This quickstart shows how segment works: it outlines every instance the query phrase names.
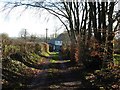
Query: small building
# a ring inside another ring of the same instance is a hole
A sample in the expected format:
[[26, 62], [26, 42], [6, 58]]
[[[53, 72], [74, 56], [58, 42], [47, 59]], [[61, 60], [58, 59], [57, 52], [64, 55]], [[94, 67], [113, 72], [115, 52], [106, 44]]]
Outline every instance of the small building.
[[65, 30], [64, 32], [60, 34], [57, 38], [54, 38], [48, 41], [48, 43], [50, 46], [50, 51], [59, 51], [61, 49], [61, 45], [62, 46], [66, 47], [71, 44], [71, 42], [68, 34]]
[[55, 39], [51, 39], [48, 43], [50, 47], [50, 51], [60, 51], [62, 45], [62, 41], [58, 38], [53, 38]]

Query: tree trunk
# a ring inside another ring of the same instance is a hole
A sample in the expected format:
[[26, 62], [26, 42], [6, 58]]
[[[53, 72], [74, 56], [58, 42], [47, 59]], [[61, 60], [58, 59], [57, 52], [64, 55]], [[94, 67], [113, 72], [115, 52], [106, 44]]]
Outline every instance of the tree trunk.
[[114, 2], [110, 2], [110, 4], [108, 16], [108, 23], [109, 21], [108, 30], [107, 43], [107, 47], [108, 57], [109, 63], [113, 63], [113, 42], [112, 41], [114, 37], [113, 28], [113, 18], [112, 18], [114, 7]]

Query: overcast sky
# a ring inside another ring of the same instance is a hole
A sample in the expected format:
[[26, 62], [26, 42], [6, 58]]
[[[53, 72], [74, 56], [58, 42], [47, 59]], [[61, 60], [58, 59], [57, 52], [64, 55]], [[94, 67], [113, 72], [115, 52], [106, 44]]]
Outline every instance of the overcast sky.
[[[8, 15], [7, 16], [8, 12], [9, 11], [1, 12], [0, 13], [0, 33], [9, 33], [7, 34], [11, 37], [15, 37], [19, 36], [19, 32], [24, 28], [27, 29], [27, 30], [30, 34], [45, 35], [46, 31], [46, 28], [48, 28], [48, 35], [50, 35], [54, 33], [56, 28], [57, 28], [58, 25], [58, 28], [61, 24], [61, 22], [55, 17], [44, 10], [45, 11], [38, 11], [31, 9], [28, 10], [22, 13], [23, 9], [21, 6], [20, 8], [18, 8], [14, 10]], [[0, 4], [0, 8], [2, 8], [3, 4], [1, 2]], [[64, 30], [59, 30], [58, 33], [62, 33], [63, 31]]]

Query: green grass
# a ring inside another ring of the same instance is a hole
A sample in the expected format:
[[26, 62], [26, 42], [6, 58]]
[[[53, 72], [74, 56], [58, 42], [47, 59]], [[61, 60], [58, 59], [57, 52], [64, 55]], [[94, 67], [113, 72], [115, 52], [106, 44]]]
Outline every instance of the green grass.
[[63, 62], [70, 62], [70, 60], [59, 60], [61, 61], [58, 60], [50, 59], [50, 62], [53, 63], [57, 63], [62, 61]]
[[50, 52], [48, 53], [52, 55], [56, 55], [60, 52]]
[[114, 62], [115, 64], [120, 65], [120, 54], [116, 54], [112, 55], [114, 56]]
[[52, 63], [56, 63], [58, 61], [51, 59], [50, 62]]
[[46, 52], [45, 52], [40, 53], [44, 56], [50, 56], [50, 54]]
[[52, 59], [57, 60], [59, 60], [59, 55], [53, 55]]

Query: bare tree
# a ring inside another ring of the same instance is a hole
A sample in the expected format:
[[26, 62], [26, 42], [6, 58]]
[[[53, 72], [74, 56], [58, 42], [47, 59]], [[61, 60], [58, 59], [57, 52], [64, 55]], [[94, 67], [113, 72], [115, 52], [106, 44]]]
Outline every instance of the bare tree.
[[[84, 49], [80, 51], [82, 52], [85, 51], [86, 43], [86, 41], [88, 46], [89, 40], [92, 37], [90, 36], [94, 36], [97, 41], [101, 47], [104, 46], [104, 49], [105, 50], [97, 50], [100, 52], [105, 52], [107, 47], [107, 52], [111, 52], [107, 55], [109, 56], [112, 55], [113, 49], [113, 43], [110, 42], [112, 41], [114, 36], [113, 33], [114, 29], [113, 28], [113, 23], [117, 20], [118, 16], [117, 16], [114, 18], [113, 19], [114, 7], [117, 1], [115, 2], [111, 2], [108, 0], [109, 2], [101, 2], [98, 0], [98, 2], [78, 2], [78, 0], [69, 2], [65, 1], [64, 0], [59, 2], [41, 1], [35, 0], [31, 1], [23, 0], [25, 1], [20, 0], [20, 1], [7, 2], [7, 4], [5, 4], [5, 9], [9, 6], [11, 11], [12, 9], [20, 6], [24, 6], [26, 10], [28, 8], [44, 9], [50, 13], [51, 14], [57, 17], [65, 27], [67, 31], [73, 46], [75, 47], [77, 43], [79, 45], [83, 43], [84, 43], [83, 45]], [[80, 44], [80, 40], [77, 40], [80, 38], [82, 42]], [[81, 16], [82, 14], [82, 18]], [[110, 59], [109, 57], [108, 59]]]
[[20, 37], [24, 39], [26, 42], [26, 40], [29, 35], [29, 32], [28, 34], [27, 29], [23, 28], [19, 33]]
[[29, 33], [28, 34], [27, 29], [22, 29], [19, 33], [21, 38], [23, 39], [24, 47], [24, 52], [26, 52], [26, 44], [28, 40], [27, 41]]

